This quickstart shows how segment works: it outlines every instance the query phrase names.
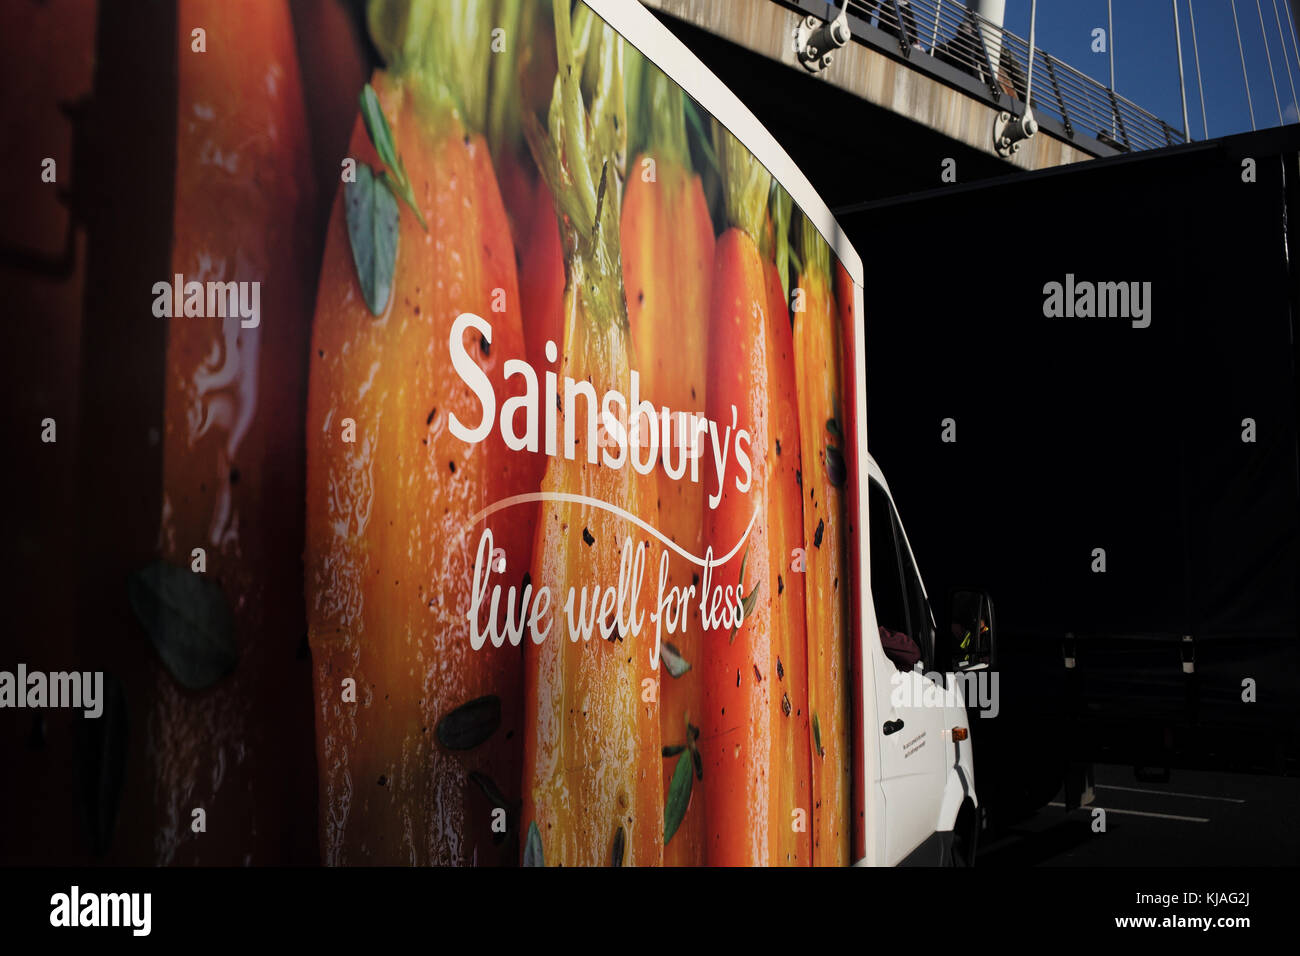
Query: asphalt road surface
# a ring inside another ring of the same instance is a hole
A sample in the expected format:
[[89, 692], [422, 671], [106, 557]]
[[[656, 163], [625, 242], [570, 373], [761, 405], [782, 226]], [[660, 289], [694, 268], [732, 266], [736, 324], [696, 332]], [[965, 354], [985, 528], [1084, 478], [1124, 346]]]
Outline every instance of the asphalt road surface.
[[1092, 804], [1067, 812], [1061, 794], [1031, 817], [996, 834], [983, 834], [975, 865], [986, 867], [1058, 866], [1193, 866], [1296, 865], [1300, 862], [1300, 778], [1173, 769], [1164, 783], [1138, 779], [1133, 767], [1096, 764]]

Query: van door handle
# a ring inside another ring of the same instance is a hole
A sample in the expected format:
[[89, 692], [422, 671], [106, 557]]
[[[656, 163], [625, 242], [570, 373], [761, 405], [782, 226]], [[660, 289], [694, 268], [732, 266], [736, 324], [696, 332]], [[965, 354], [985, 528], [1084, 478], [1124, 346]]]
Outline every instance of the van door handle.
[[887, 736], [897, 732], [903, 728], [904, 724], [903, 720], [898, 719], [896, 720], [886, 721], [883, 726], [883, 734]]

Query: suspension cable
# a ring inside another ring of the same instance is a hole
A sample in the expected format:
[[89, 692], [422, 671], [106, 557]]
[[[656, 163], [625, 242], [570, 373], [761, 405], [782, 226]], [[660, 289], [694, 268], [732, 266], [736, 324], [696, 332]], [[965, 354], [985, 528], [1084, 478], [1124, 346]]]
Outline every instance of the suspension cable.
[[1187, 107], [1182, 53], [1177, 0], [1173, 0], [1173, 7], [1179, 81], [1182, 106], [1183, 130], [1184, 137], [1187, 142], [1191, 141]]
[[1231, 5], [1239, 50], [1250, 116], [1253, 131], [1257, 129], [1254, 113], [1244, 53], [1235, 3], [1235, 0], [1231, 0]]
[[[1107, 24], [1107, 48], [1109, 56], [1110, 91], [1114, 94], [1115, 84], [1113, 20], [1112, 0], [1107, 0], [1108, 19]], [[1112, 117], [1111, 121], [1112, 127], [1111, 133], [1113, 138], [1116, 132], [1116, 122], [1112, 110]]]
[[1284, 3], [1283, 6], [1288, 14], [1287, 20], [1291, 34], [1293, 49], [1296, 55], [1297, 65], [1300, 69], [1300, 46], [1297, 42], [1296, 30], [1289, 3]]
[[1280, 126], [1283, 122], [1283, 116], [1273, 67], [1262, 15], [1262, 9], [1260, 5], [1260, 0], [1256, 0], [1261, 30], [1261, 36], [1264, 43], [1268, 65], [1274, 91]]
[[1107, 47], [1109, 58], [1110, 88], [1112, 92], [1115, 90], [1115, 78], [1114, 55], [1113, 19], [1112, 0], [1107, 0], [1108, 25], [1107, 26]]
[[1188, 6], [1193, 43], [1194, 55], [1203, 121], [1204, 138], [1208, 140], [1208, 125], [1201, 71], [1193, 4], [1193, 0], [1188, 0]]
[[1030, 110], [1033, 75], [1033, 69], [1035, 54], [1035, 37], [1037, 0], [1032, 0], [1031, 7], [1031, 15], [1028, 51], [1028, 64], [1025, 99], [1026, 110]]
[[1290, 56], [1287, 50], [1285, 41], [1286, 37], [1282, 27], [1280, 16], [1277, 9], [1277, 0], [1272, 0], [1275, 18], [1279, 31], [1279, 36], [1287, 72], [1289, 84], [1291, 88], [1293, 103], [1297, 108], [1298, 118], [1300, 118], [1300, 102], [1296, 98], [1296, 90], [1290, 64]]

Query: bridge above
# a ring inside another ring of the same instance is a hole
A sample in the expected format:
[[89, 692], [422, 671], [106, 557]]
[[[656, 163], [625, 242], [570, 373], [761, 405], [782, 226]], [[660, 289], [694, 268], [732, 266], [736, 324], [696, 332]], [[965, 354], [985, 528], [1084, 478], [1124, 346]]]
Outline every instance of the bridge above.
[[[1016, 115], [1023, 112], [1030, 44], [973, 12], [960, 0], [849, 0], [847, 16], [852, 38], [815, 79], [940, 136], [934, 150], [946, 143], [958, 154], [981, 153], [980, 177], [1012, 172], [1012, 165], [1033, 171], [1119, 153], [1182, 144], [1184, 134], [1086, 75], [1035, 48], [1030, 95], [1039, 130], [1009, 160], [998, 156], [993, 135], [995, 120], [1004, 110]], [[835, 17], [841, 4], [812, 0], [641, 0], [646, 6], [666, 16], [749, 52], [786, 65], [806, 80], [807, 74], [795, 56], [792, 39], [796, 27], [808, 14], [824, 21]], [[793, 78], [778, 82], [804, 90], [802, 96], [817, 95]], [[742, 84], [742, 98], [748, 99], [752, 84]], [[705, 60], [717, 72], [718, 68], [707, 54]]]

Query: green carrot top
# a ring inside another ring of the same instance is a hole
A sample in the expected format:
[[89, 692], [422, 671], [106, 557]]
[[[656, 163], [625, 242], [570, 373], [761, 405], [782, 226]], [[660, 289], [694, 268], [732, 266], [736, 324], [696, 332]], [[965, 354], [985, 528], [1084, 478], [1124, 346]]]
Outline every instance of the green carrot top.
[[[553, 0], [558, 70], [545, 131], [531, 114], [524, 117], [526, 136], [538, 166], [551, 188], [565, 241], [570, 287], [579, 295], [587, 320], [599, 325], [613, 320], [627, 326], [621, 267], [619, 225], [627, 124], [623, 85], [623, 41], [617, 33], [597, 20], [584, 5], [579, 4], [577, 16], [571, 19], [568, 0]], [[584, 102], [583, 85], [590, 87], [590, 108]]]
[[633, 48], [629, 48], [627, 55], [627, 73], [626, 80], [630, 154], [654, 153], [660, 158], [690, 168], [690, 154], [687, 137], [685, 92], [662, 71]]
[[493, 39], [486, 121], [488, 142], [494, 158], [499, 158], [505, 151], [519, 148], [522, 143], [522, 108], [523, 92], [517, 75], [520, 67], [520, 56], [526, 45], [525, 38], [531, 37], [535, 31], [537, 3], [533, 0], [492, 0], [497, 15], [495, 23], [502, 33]]
[[792, 253], [790, 239], [790, 226], [793, 204], [792, 197], [779, 183], [773, 182], [771, 193], [771, 216], [773, 225], [774, 259], [782, 285], [783, 293], [788, 302], [789, 294], [790, 262], [794, 260], [798, 269], [798, 257]]
[[[469, 2], [452, 2], [448, 0], [370, 0], [367, 11], [369, 32], [390, 73], [416, 80], [435, 104], [450, 104], [458, 110], [466, 127], [476, 132], [484, 131], [486, 126], [490, 66], [493, 60], [493, 3], [476, 0]], [[504, 42], [515, 43], [520, 38], [503, 35]]]
[[771, 181], [771, 175], [758, 159], [726, 129], [719, 124], [714, 129], [715, 149], [721, 165], [724, 188], [727, 224], [745, 231], [761, 248], [765, 245], [765, 230], [767, 205]]
[[830, 246], [813, 224], [806, 216], [801, 216], [800, 247], [802, 259], [802, 272], [807, 275], [820, 278], [829, 283], [830, 273]]

